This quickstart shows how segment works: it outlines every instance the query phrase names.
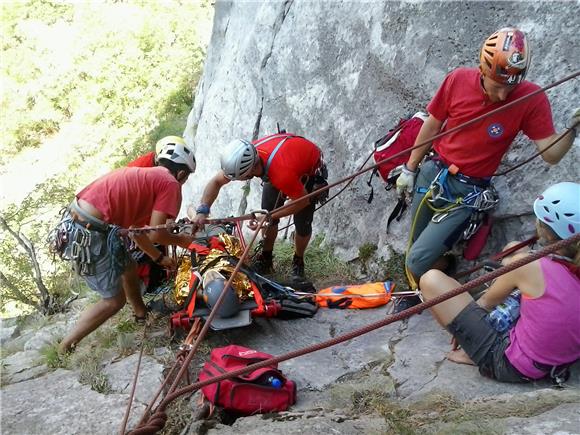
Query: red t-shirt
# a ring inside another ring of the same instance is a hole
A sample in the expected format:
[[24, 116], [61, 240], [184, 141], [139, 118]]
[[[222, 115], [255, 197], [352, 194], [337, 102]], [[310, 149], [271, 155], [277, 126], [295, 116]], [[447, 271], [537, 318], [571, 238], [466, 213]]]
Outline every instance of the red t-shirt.
[[141, 168], [131, 167], [117, 169], [97, 179], [78, 193], [76, 198], [85, 200], [101, 212], [105, 222], [125, 228], [132, 226], [144, 226], [149, 225], [153, 210], [167, 214], [169, 218], [176, 218], [181, 205], [181, 185], [165, 167]]
[[[291, 199], [299, 198], [302, 195], [304, 187], [302, 181], [303, 176], [313, 176], [319, 165], [321, 157], [321, 151], [315, 144], [302, 137], [295, 136], [286, 140], [274, 156], [267, 173], [269, 180], [275, 188], [279, 190]], [[255, 141], [257, 151], [265, 169], [270, 155], [281, 140], [289, 134], [275, 134]]]
[[[434, 148], [446, 164], [455, 164], [463, 174], [474, 177], [489, 177], [495, 172], [514, 138], [520, 130], [532, 140], [544, 139], [555, 133], [550, 105], [546, 95], [542, 92], [502, 112], [493, 115], [463, 129], [445, 136], [435, 141]], [[443, 130], [444, 131], [489, 112], [505, 104], [539, 89], [537, 85], [527, 81], [522, 82], [511, 92], [505, 102], [489, 103], [481, 87], [479, 70], [474, 68], [458, 68], [448, 75], [427, 107], [428, 112], [440, 121], [446, 121]]]
[[131, 162], [127, 164], [127, 167], [154, 167], [155, 165], [155, 152], [150, 152], [146, 154], [137, 158]]

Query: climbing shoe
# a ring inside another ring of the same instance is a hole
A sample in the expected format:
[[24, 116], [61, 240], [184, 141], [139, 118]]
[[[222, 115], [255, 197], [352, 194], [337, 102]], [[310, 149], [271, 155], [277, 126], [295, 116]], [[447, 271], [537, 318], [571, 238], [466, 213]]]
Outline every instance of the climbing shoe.
[[417, 305], [421, 303], [421, 299], [417, 296], [412, 296], [408, 297], [404, 297], [399, 300], [394, 308], [394, 313], [398, 313]]
[[251, 266], [258, 274], [263, 275], [269, 275], [274, 272], [273, 265], [273, 255], [271, 251], [262, 251], [255, 255], [252, 261]]
[[299, 257], [295, 255], [294, 256], [292, 262], [292, 279], [295, 280], [303, 280], [305, 276], [305, 267], [303, 257]]

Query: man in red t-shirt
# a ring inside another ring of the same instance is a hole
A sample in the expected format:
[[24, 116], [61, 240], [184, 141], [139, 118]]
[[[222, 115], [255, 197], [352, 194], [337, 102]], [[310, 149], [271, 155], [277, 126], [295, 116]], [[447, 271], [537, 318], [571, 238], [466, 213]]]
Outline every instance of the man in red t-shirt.
[[[102, 299], [83, 313], [71, 332], [61, 341], [60, 350], [64, 352], [72, 350], [81, 340], [120, 310], [128, 300], [131, 304], [137, 321], [145, 321], [146, 308], [141, 297], [136, 265], [128, 252], [124, 242], [116, 232], [121, 228], [164, 225], [170, 219], [176, 219], [181, 203], [181, 187], [195, 170], [195, 159], [192, 152], [183, 145], [170, 144], [158, 154], [158, 166], [149, 168], [121, 168], [102, 176], [80, 191], [71, 205], [65, 213], [56, 231], [61, 235], [62, 243], [58, 251], [63, 258], [71, 261], [74, 270], [82, 276], [90, 288], [100, 294]], [[137, 233], [130, 236], [137, 246], [156, 263], [167, 268], [175, 267], [174, 260], [156, 248], [154, 244], [188, 246], [194, 237], [183, 234], [172, 234], [163, 228], [145, 233]]]
[[[221, 188], [232, 180], [248, 180], [254, 177], [261, 177], [264, 181], [261, 207], [267, 210], [273, 210], [283, 205], [286, 199], [295, 200], [315, 190], [326, 176], [322, 159], [322, 152], [315, 144], [302, 137], [284, 133], [280, 133], [259, 139], [253, 143], [243, 140], [235, 140], [228, 145], [221, 155], [221, 169], [207, 184], [202, 195], [201, 202], [197, 209], [189, 208], [187, 213], [195, 224], [202, 225], [210, 212], [210, 208], [216, 199]], [[293, 278], [300, 279], [304, 277], [304, 254], [311, 237], [313, 216], [316, 201], [308, 198], [296, 202], [284, 210], [273, 213], [271, 224], [265, 229], [262, 251], [253, 266], [263, 273], [270, 273], [272, 269], [272, 252], [278, 229], [279, 219], [293, 214], [296, 229], [295, 250], [292, 266]]]
[[[474, 214], [482, 209], [481, 196], [489, 199], [494, 191], [490, 184], [490, 180], [516, 135], [521, 131], [531, 139], [540, 152], [559, 137], [554, 130], [550, 105], [545, 93], [539, 93], [523, 102], [412, 151], [397, 182], [398, 193], [414, 194], [412, 207], [413, 221], [406, 261], [407, 275], [414, 289], [421, 275], [431, 268], [447, 268], [448, 262], [443, 254], [461, 237]], [[421, 128], [415, 144], [424, 142], [437, 134], [496, 109], [505, 104], [539, 89], [537, 85], [524, 80], [529, 65], [530, 55], [525, 33], [515, 28], [505, 28], [496, 32], [485, 41], [480, 54], [480, 68], [459, 68], [449, 74], [427, 107], [429, 116]], [[549, 164], [558, 163], [572, 145], [575, 135], [574, 129], [541, 156]], [[436, 155], [422, 164], [415, 185], [415, 179], [420, 163], [432, 147]], [[492, 208], [494, 200], [484, 205]], [[577, 125], [577, 116], [571, 121]], [[460, 205], [454, 205], [460, 199]]]
[[185, 140], [181, 137], [177, 136], [166, 136], [161, 139], [156, 143], [155, 150], [145, 154], [128, 163], [126, 166], [129, 167], [153, 167], [157, 165], [157, 157], [166, 146], [171, 145], [175, 145], [179, 144], [187, 147]]

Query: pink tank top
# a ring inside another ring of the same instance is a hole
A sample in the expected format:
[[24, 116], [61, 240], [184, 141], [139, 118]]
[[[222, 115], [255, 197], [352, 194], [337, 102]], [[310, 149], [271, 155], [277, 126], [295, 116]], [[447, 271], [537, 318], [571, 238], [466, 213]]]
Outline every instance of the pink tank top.
[[536, 299], [522, 297], [520, 312], [520, 317], [515, 326], [510, 332], [510, 346], [506, 349], [505, 354], [512, 365], [521, 373], [529, 378], [536, 379], [543, 378], [547, 374], [533, 365], [534, 361], [551, 366], [555, 366], [573, 362], [580, 358], [580, 280], [575, 276], [563, 265], [546, 258], [540, 258], [540, 263], [545, 283], [544, 295]]

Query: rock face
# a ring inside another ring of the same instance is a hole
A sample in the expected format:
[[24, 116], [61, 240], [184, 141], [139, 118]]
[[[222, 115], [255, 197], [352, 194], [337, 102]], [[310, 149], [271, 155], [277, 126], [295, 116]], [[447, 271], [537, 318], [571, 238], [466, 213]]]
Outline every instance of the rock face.
[[[216, 2], [213, 32], [203, 76], [199, 85], [185, 135], [195, 142], [198, 170], [185, 187], [185, 202], [197, 204], [206, 181], [219, 167], [218, 151], [231, 140], [239, 137], [254, 138], [276, 132], [276, 122], [287, 131], [306, 136], [322, 148], [330, 170], [330, 180], [342, 179], [361, 166], [371, 151], [372, 144], [402, 117], [425, 107], [447, 73], [458, 66], [477, 66], [480, 47], [484, 39], [499, 27], [512, 24], [528, 32], [534, 53], [529, 79], [543, 86], [570, 74], [580, 63], [580, 51], [576, 49], [576, 2], [320, 2], [287, 0], [267, 2]], [[375, 200], [370, 206], [366, 204], [368, 175], [359, 178], [340, 196], [322, 209], [315, 217], [315, 232], [324, 233], [326, 242], [332, 244], [344, 259], [355, 258], [362, 243], [379, 244], [379, 255], [388, 256], [387, 243], [399, 251], [404, 251], [409, 225], [409, 214], [386, 235], [386, 219], [392, 207], [394, 195], [383, 190], [379, 179], [375, 180]], [[576, 146], [556, 167], [550, 167], [539, 159], [505, 177], [498, 177], [496, 184], [503, 199], [496, 213], [498, 220], [489, 249], [497, 250], [507, 239], [520, 238], [532, 230], [531, 217], [512, 217], [531, 212], [531, 203], [537, 194], [555, 181], [578, 180], [577, 165], [580, 149]], [[549, 91], [557, 129], [561, 131], [572, 107], [577, 106], [578, 84], [576, 79]], [[213, 210], [213, 216], [237, 215], [243, 183], [232, 183], [224, 188]], [[516, 142], [505, 161], [508, 165], [532, 155], [536, 148], [527, 139]], [[247, 209], [259, 208], [260, 184], [253, 180]]]

